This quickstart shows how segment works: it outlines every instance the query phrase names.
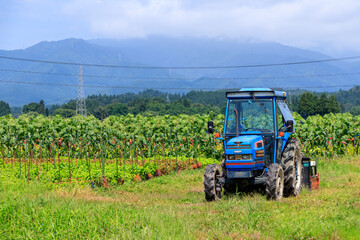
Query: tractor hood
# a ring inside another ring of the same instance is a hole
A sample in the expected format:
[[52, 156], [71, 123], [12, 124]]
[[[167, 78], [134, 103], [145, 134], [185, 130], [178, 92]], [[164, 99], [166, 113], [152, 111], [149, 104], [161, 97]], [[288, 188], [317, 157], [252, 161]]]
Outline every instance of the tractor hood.
[[255, 142], [262, 140], [262, 136], [256, 135], [241, 135], [237, 137], [235, 137], [231, 139], [227, 142], [227, 145], [249, 145], [253, 146]]

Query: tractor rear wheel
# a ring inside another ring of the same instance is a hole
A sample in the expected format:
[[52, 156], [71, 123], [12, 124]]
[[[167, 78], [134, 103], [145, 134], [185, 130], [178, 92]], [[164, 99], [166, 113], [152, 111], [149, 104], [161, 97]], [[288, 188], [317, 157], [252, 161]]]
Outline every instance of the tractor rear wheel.
[[207, 201], [214, 201], [221, 198], [222, 190], [222, 188], [220, 182], [221, 175], [220, 166], [215, 164], [211, 164], [206, 167], [204, 177], [204, 187], [205, 197]]
[[283, 195], [284, 185], [284, 174], [283, 169], [279, 164], [275, 163], [270, 165], [266, 179], [265, 186], [266, 195], [268, 200], [272, 199], [275, 200], [279, 200], [281, 199]]
[[282, 155], [281, 162], [282, 166], [284, 170], [284, 196], [297, 196], [301, 192], [302, 170], [300, 147], [299, 141], [295, 139], [291, 139], [286, 145]]

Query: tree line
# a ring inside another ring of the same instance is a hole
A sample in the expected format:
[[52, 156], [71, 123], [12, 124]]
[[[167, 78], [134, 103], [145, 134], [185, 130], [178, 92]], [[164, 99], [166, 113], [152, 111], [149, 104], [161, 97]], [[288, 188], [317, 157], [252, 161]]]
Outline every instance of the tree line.
[[[166, 93], [154, 90], [146, 90], [138, 93], [127, 93], [116, 95], [91, 95], [86, 98], [86, 103], [87, 113], [101, 119], [103, 119], [111, 115], [126, 115], [129, 113], [133, 114], [152, 115], [169, 115], [186, 114], [190, 115], [199, 114], [207, 114], [211, 112], [217, 113], [225, 113], [226, 103], [225, 90], [213, 91], [191, 91], [187, 93]], [[309, 92], [302, 90], [294, 90], [288, 91], [288, 103], [291, 110], [298, 112], [301, 116], [305, 118], [311, 115], [324, 115], [328, 113], [349, 112], [355, 115], [360, 115], [360, 87], [355, 87], [347, 91], [341, 90], [331, 94], [323, 92], [324, 93]], [[0, 100], [0, 115], [6, 115], [11, 113], [16, 116], [22, 114], [60, 115], [64, 117], [71, 117], [76, 115], [76, 100], [71, 100], [66, 103], [59, 105], [57, 104], [46, 107], [44, 101], [42, 100], [38, 103], [33, 102], [25, 105], [21, 108], [12, 108], [17, 111], [11, 112], [9, 104]]]

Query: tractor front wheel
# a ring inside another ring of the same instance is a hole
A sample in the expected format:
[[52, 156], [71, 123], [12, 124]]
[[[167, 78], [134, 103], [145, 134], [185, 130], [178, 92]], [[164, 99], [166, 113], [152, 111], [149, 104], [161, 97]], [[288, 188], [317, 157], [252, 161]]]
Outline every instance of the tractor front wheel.
[[279, 200], [282, 198], [284, 189], [284, 174], [283, 169], [279, 164], [275, 163], [270, 165], [267, 176], [265, 184], [266, 190], [266, 195], [268, 200], [272, 199], [275, 200]]
[[215, 164], [211, 164], [206, 167], [204, 177], [204, 187], [205, 197], [207, 201], [214, 201], [221, 198], [222, 191], [222, 187], [220, 183], [221, 173], [220, 168], [221, 167]]

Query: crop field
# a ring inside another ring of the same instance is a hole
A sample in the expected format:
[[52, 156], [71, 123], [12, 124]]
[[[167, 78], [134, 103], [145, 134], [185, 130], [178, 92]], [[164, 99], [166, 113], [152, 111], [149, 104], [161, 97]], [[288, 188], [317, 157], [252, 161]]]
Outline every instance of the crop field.
[[[216, 128], [221, 131], [224, 115], [215, 116], [210, 114], [201, 116], [197, 115], [193, 116], [184, 115], [151, 117], [130, 115], [118, 117], [112, 116], [102, 121], [92, 117], [75, 117], [68, 119], [57, 116], [53, 118], [20, 116], [17, 120], [9, 116], [0, 117], [0, 135], [2, 162], [2, 168], [12, 172], [14, 176], [29, 181], [34, 179], [52, 182], [86, 181], [93, 184], [102, 182], [114, 184], [143, 179], [181, 170], [195, 168], [194, 165], [206, 165], [221, 160], [222, 144], [211, 135], [206, 133], [206, 122], [214, 119]], [[297, 123], [295, 137], [301, 141], [303, 153], [314, 156], [332, 157], [345, 155], [352, 156], [359, 154], [360, 148], [360, 116], [355, 117], [349, 114], [332, 114], [323, 116], [312, 116], [305, 120], [295, 114]]]
[[296, 114], [296, 137], [300, 140], [303, 152], [318, 160], [320, 176], [320, 190], [312, 192], [305, 190], [298, 197], [286, 198], [278, 202], [267, 201], [261, 189], [251, 192], [225, 196], [219, 202], [206, 203], [203, 190], [203, 166], [221, 161], [222, 143], [206, 132], [206, 121], [214, 120], [215, 128], [221, 131], [224, 115], [164, 116], [159, 117], [133, 116], [110, 117], [102, 121], [91, 117], [55, 118], [21, 116], [17, 119], [7, 116], [0, 118], [1, 163], [0, 168], [0, 239], [154, 239], [358, 239], [360, 226], [360, 117], [347, 114], [341, 114], [309, 117], [306, 121]]
[[56, 117], [52, 119], [41, 117], [32, 118], [24, 117], [17, 119], [8, 116], [0, 119], [2, 167], [13, 173], [16, 177], [30, 181], [35, 179], [55, 183], [78, 181], [86, 181], [92, 184], [104, 182], [114, 184], [149, 178], [158, 175], [167, 174], [172, 171], [177, 172], [181, 170], [200, 167], [216, 161], [215, 158], [219, 158], [221, 146], [219, 141], [216, 141], [212, 135], [207, 135], [204, 126], [211, 116], [206, 116], [152, 117], [130, 116], [122, 117], [111, 117], [103, 121], [90, 117], [86, 118], [78, 117], [67, 119]]

